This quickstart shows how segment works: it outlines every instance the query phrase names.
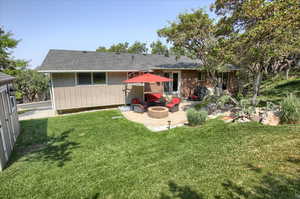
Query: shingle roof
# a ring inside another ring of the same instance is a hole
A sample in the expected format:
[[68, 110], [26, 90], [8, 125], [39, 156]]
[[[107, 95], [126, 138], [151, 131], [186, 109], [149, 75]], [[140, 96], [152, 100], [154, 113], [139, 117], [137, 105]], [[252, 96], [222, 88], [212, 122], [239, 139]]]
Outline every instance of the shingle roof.
[[149, 54], [145, 55], [141, 54], [117, 53], [107, 53], [91, 51], [58, 50], [50, 50], [42, 64], [38, 69], [38, 70], [42, 72], [53, 71], [57, 71], [88, 70], [97, 70], [116, 71], [120, 70], [137, 71], [145, 71], [156, 68], [181, 68], [183, 69], [199, 67], [201, 65], [200, 61], [196, 61], [185, 57], [181, 57], [177, 59], [173, 56], [168, 57], [160, 55], [153, 55]]
[[16, 78], [11, 76], [10, 76], [6, 74], [0, 72], [0, 84], [4, 84], [5, 83], [10, 82]]

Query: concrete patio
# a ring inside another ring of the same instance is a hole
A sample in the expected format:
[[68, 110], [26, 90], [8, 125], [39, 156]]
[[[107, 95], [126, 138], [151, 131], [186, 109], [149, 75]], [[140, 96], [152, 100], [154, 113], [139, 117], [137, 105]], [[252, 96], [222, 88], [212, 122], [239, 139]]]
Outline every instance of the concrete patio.
[[181, 103], [179, 107], [179, 111], [173, 113], [169, 113], [168, 117], [160, 119], [158, 119], [152, 118], [148, 116], [147, 112], [143, 113], [138, 113], [131, 111], [126, 112], [122, 112], [125, 118], [134, 122], [140, 123], [144, 125], [149, 129], [152, 131], [158, 131], [167, 130], [169, 127], [169, 121], [171, 121], [170, 126], [172, 128], [183, 126], [186, 122], [187, 124], [186, 112], [185, 112], [187, 109], [192, 107], [199, 103], [200, 102], [189, 101], [185, 101]]

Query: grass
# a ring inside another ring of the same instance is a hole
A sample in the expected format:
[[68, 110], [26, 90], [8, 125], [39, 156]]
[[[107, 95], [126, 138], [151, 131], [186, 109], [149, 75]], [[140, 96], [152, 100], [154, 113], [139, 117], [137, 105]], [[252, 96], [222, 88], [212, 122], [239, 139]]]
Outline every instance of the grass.
[[285, 97], [287, 96], [287, 94], [293, 93], [299, 97], [300, 97], [300, 79], [299, 74], [297, 78], [297, 76], [293, 77], [288, 80], [278, 80], [278, 78], [271, 79], [267, 81], [264, 81], [261, 88], [261, 96], [257, 99], [261, 99], [262, 103], [267, 101], [271, 102], [275, 104], [280, 104], [281, 100]]
[[133, 123], [123, 118], [119, 119], [111, 118], [121, 114], [117, 111], [99, 111], [68, 116], [26, 121], [21, 122], [22, 133], [19, 138], [9, 166], [0, 175], [0, 198], [73, 198], [153, 198], [168, 199], [172, 198], [191, 199], [230, 199], [235, 198], [268, 199], [297, 199], [300, 192], [300, 125], [284, 125], [276, 127], [264, 126], [256, 123], [228, 124], [218, 120], [211, 120], [201, 127], [182, 127], [159, 133], [150, 132], [140, 124]]

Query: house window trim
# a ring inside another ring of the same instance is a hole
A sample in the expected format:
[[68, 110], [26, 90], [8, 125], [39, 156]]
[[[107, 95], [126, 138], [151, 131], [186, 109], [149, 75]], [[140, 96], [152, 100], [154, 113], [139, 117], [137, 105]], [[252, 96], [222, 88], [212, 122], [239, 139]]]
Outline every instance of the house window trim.
[[[198, 77], [198, 81], [199, 81], [203, 82], [206, 81], [206, 77], [207, 79], [206, 74], [204, 71], [199, 71]], [[199, 78], [200, 77], [202, 78]]]
[[98, 72], [87, 72], [90, 73], [91, 77], [91, 84], [79, 84], [78, 77], [78, 73], [87, 73], [85, 72], [76, 72], [75, 75], [75, 86], [95, 86], [104, 85], [108, 85], [108, 72], [102, 72], [105, 73], [105, 83], [101, 84], [98, 84], [94, 83], [94, 81], [93, 74], [96, 73], [100, 73]]

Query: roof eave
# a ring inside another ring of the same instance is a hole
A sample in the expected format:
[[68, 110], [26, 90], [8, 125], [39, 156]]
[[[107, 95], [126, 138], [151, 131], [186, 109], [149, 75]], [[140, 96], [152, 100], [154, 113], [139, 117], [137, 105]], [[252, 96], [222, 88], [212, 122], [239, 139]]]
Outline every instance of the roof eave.
[[67, 73], [82, 72], [134, 72], [143, 71], [141, 70], [52, 70], [47, 69], [43, 70], [38, 70], [38, 72], [47, 73]]

